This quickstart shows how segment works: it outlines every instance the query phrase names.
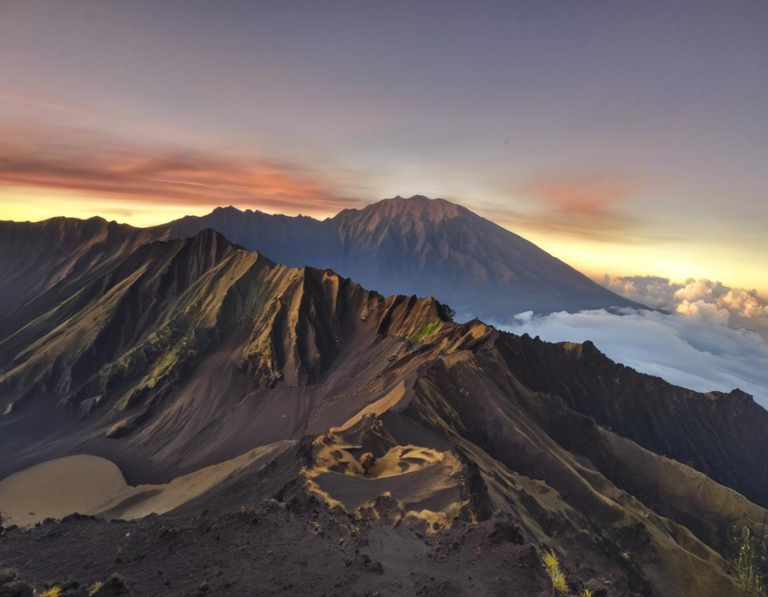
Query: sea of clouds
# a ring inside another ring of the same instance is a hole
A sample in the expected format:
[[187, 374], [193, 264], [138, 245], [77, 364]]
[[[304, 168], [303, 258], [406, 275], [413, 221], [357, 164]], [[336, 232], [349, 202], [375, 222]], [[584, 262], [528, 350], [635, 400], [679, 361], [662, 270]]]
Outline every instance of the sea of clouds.
[[[531, 311], [516, 315], [512, 323], [496, 324], [498, 328], [518, 334], [526, 333], [551, 342], [571, 341], [575, 342], [592, 341], [602, 352], [615, 361], [629, 366], [641, 372], [658, 376], [676, 385], [703, 392], [718, 390], [726, 392], [738, 388], [752, 395], [759, 404], [768, 409], [768, 346], [760, 335], [753, 331], [728, 327], [726, 316], [700, 316], [689, 311], [676, 309], [675, 313], [626, 309], [616, 311], [592, 310], [572, 314], [560, 312], [544, 316], [534, 316]], [[715, 302], [701, 300], [704, 306], [698, 305], [699, 314], [718, 306]], [[692, 304], [688, 299], [680, 297], [680, 304], [687, 300]]]

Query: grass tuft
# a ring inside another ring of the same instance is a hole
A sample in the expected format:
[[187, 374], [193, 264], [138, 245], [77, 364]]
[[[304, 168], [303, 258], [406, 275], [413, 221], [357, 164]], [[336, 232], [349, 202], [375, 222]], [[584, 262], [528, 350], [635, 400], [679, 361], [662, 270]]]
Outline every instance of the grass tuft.
[[414, 336], [414, 339], [419, 341], [425, 338], [431, 334], [436, 331], [440, 324], [437, 320], [433, 322], [429, 323], [422, 326], [417, 330]]
[[553, 597], [557, 594], [567, 595], [568, 591], [568, 586], [565, 576], [560, 567], [560, 563], [558, 557], [553, 551], [545, 550], [542, 558], [542, 562], [545, 568], [547, 574], [552, 584], [552, 593]]

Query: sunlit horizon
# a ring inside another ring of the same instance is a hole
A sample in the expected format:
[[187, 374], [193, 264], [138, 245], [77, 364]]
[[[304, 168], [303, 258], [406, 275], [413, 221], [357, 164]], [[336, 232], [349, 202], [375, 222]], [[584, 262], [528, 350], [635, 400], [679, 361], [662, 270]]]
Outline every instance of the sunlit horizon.
[[226, 206], [321, 218], [398, 194], [441, 197], [460, 204], [531, 241], [590, 276], [658, 275], [676, 280], [708, 278], [768, 295], [768, 183], [765, 165], [768, 158], [768, 78], [762, 76], [768, 51], [764, 27], [765, 5], [751, 4], [735, 10], [723, 3], [663, 4], [582, 6], [547, 2], [500, 4], [481, 11], [460, 3], [443, 3], [439, 20], [428, 6], [310, 7], [296, 14], [284, 6], [246, 4], [230, 10], [172, 2], [88, 3], [17, 3], [4, 7], [0, 27], [0, 65], [4, 70], [0, 104], [0, 220], [38, 220], [59, 215], [78, 217], [99, 216], [144, 227]]
[[[629, 276], [661, 276], [676, 282], [684, 282], [689, 279], [709, 279], [719, 281], [730, 286], [757, 290], [761, 296], [768, 296], [768, 284], [755, 285], [754, 273], [748, 265], [734, 268], [731, 261], [725, 257], [718, 259], [715, 255], [704, 264], [696, 256], [679, 253], [687, 246], [661, 242], [644, 247], [639, 253], [634, 246], [600, 241], [581, 241], [543, 234], [535, 230], [497, 222], [502, 227], [532, 242], [544, 250], [572, 266], [598, 283], [603, 283], [604, 276], [618, 277]], [[16, 221], [41, 221], [61, 216], [83, 219], [98, 217], [141, 228], [156, 226], [187, 216], [205, 216], [218, 207], [232, 206], [242, 211], [255, 210], [270, 214], [281, 214], [289, 216], [308, 216], [320, 220], [335, 216], [339, 211], [321, 211], [309, 209], [279, 210], [251, 205], [230, 204], [213, 206], [189, 205], [149, 205], [142, 210], [134, 203], [118, 199], [99, 199], [97, 208], [94, 198], [81, 196], [75, 192], [52, 195], [45, 191], [25, 189], [17, 193], [18, 201], [15, 209], [3, 208], [1, 219]], [[354, 207], [361, 208], [387, 197], [380, 197], [369, 201], [361, 201]], [[475, 212], [493, 221], [493, 213]], [[401, 193], [405, 198], [413, 194]]]

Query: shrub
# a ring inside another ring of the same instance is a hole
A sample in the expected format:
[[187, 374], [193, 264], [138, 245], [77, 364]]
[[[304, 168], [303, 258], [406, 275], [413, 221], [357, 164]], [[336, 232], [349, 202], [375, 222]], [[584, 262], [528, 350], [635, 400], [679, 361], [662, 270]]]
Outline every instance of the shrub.
[[734, 565], [734, 571], [737, 578], [742, 585], [744, 597], [765, 597], [768, 593], [768, 587], [766, 587], [766, 544], [765, 537], [759, 538], [746, 525], [742, 530]]
[[568, 588], [565, 576], [560, 567], [560, 563], [558, 558], [554, 552], [549, 550], [545, 550], [542, 559], [545, 570], [552, 584], [552, 593], [553, 597], [558, 593], [562, 595], [567, 595], [568, 591]]

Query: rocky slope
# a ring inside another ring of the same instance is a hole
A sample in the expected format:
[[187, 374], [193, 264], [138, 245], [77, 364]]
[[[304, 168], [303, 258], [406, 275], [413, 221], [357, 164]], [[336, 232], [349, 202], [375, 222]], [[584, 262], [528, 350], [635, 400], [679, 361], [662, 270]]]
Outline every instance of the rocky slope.
[[348, 209], [323, 222], [305, 217], [274, 216], [255, 211], [240, 211], [232, 207], [217, 209], [207, 216], [183, 218], [152, 230], [163, 238], [187, 237], [204, 228], [213, 228], [234, 242], [252, 250], [259, 250], [281, 263], [298, 267], [306, 265], [330, 269], [386, 294], [414, 294], [435, 297], [449, 304], [460, 313], [501, 320], [527, 310], [543, 313], [636, 305], [604, 288], [526, 240], [460, 206], [441, 199], [431, 200], [421, 195], [407, 199], [399, 197], [378, 202], [363, 209]]
[[[33, 223], [0, 222], [0, 334], [9, 334], [57, 304], [41, 302], [43, 292], [49, 301], [70, 299], [116, 260], [133, 251], [139, 245], [158, 240], [184, 239], [206, 229], [216, 229], [231, 241], [246, 248], [259, 251], [286, 266], [328, 268], [386, 294], [413, 294], [436, 297], [452, 306], [464, 320], [472, 315], [502, 321], [526, 309], [539, 313], [637, 305], [605, 289], [531, 243], [464, 208], [441, 199], [433, 200], [419, 196], [381, 201], [360, 210], [346, 210], [323, 222], [305, 216], [293, 217], [219, 207], [206, 217], [186, 217], [155, 228], [139, 229], [98, 218], [86, 220], [59, 218]], [[46, 293], [55, 286], [57, 293]]]
[[[20, 222], [0, 221], [0, 336], [4, 337], [40, 315], [57, 306], [59, 300], [73, 297], [95, 276], [111, 267], [113, 263], [129, 254], [138, 246], [152, 240], [152, 233], [95, 217], [87, 220], [60, 217], [40, 222]], [[82, 297], [83, 305], [90, 297]]]
[[[201, 554], [218, 552], [216, 536], [228, 545], [225, 559], [245, 565], [248, 557], [283, 574], [278, 582], [239, 576], [265, 593], [304, 594], [325, 557], [336, 575], [353, 566], [351, 577], [323, 588], [324, 594], [402, 594], [497, 595], [548, 590], [535, 555], [546, 546], [561, 555], [573, 591], [592, 585], [607, 595], [707, 596], [738, 591], [729, 566], [734, 528], [768, 517], [765, 455], [768, 414], [744, 394], [697, 394], [612, 363], [592, 345], [552, 344], [500, 332], [480, 322], [452, 323], [449, 310], [432, 298], [381, 296], [327, 270], [289, 268], [235, 245], [208, 229], [188, 239], [145, 243], [79, 270], [38, 292], [26, 323], [0, 340], [0, 478], [52, 459], [77, 454], [99, 455], [115, 463], [135, 490], [120, 489], [105, 505], [77, 508], [101, 516], [136, 517], [153, 510], [164, 515], [130, 523], [127, 531], [99, 521], [74, 521], [0, 536], [0, 563], [14, 566], [22, 577], [34, 582], [74, 574], [84, 581], [108, 576], [122, 557], [111, 552], [117, 536], [134, 537], [119, 548], [135, 562], [125, 573], [152, 595], [150, 568], [166, 566], [173, 577], [168, 594], [188, 594], [198, 578], [184, 567], [200, 565]], [[91, 553], [98, 566], [91, 570], [58, 554], [57, 536]], [[169, 524], [189, 538], [184, 549], [159, 542]], [[251, 530], [238, 511], [271, 521], [263, 531]], [[0, 512], [3, 498], [20, 489], [12, 475], [0, 484]], [[369, 575], [374, 559], [383, 563], [384, 577], [360, 581], [354, 574]], [[273, 455], [268, 462], [243, 456], [258, 447]], [[424, 569], [450, 583], [441, 589], [423, 576]], [[36, 494], [57, 496], [56, 486], [37, 485]], [[482, 570], [513, 568], [480, 581]], [[295, 567], [309, 571], [306, 579], [289, 579]], [[31, 562], [29, 553], [39, 548], [45, 561]], [[435, 561], [415, 568], [410, 557]], [[256, 557], [247, 551], [248, 540], [261, 551]]]

